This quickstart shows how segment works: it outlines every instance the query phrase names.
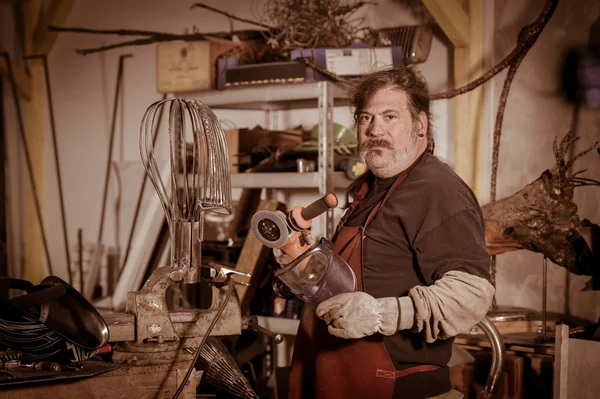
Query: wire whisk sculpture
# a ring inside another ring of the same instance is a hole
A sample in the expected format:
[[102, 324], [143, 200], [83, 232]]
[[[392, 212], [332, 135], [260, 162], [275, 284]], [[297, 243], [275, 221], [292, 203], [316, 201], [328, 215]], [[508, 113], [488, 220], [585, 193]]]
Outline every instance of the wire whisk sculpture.
[[[160, 199], [169, 227], [171, 242], [171, 265], [180, 272], [172, 275], [186, 283], [195, 283], [199, 281], [199, 272], [201, 264], [201, 244], [203, 233], [204, 213], [208, 211], [231, 215], [232, 208], [231, 177], [227, 144], [224, 132], [214, 112], [201, 102], [191, 99], [171, 98], [155, 102], [146, 111], [143, 117], [140, 130], [139, 143], [141, 158], [147, 173]], [[163, 180], [156, 155], [156, 144], [153, 140], [153, 133], [157, 126], [162, 107], [169, 107], [168, 132], [170, 170], [168, 179]]]

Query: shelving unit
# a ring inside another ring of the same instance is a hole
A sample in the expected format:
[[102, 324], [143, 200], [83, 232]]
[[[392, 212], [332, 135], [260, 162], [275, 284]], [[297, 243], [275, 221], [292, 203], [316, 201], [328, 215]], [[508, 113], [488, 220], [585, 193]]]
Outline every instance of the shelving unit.
[[[255, 86], [251, 86], [195, 93], [192, 97], [202, 102], [212, 109], [230, 109], [261, 110], [267, 112], [269, 121], [273, 121], [273, 111], [314, 108], [319, 111], [318, 136], [318, 171], [314, 173], [253, 173], [232, 174], [232, 186], [242, 188], [270, 188], [274, 189], [315, 188], [319, 189], [319, 195], [324, 195], [328, 192], [333, 191], [334, 187], [346, 187], [350, 182], [340, 173], [334, 173], [333, 162], [333, 106], [349, 105], [348, 92], [346, 87], [341, 84], [323, 81], [297, 84], [290, 84]], [[325, 235], [331, 237], [334, 231], [333, 218], [333, 209], [326, 213]], [[273, 125], [266, 128], [273, 129]]]

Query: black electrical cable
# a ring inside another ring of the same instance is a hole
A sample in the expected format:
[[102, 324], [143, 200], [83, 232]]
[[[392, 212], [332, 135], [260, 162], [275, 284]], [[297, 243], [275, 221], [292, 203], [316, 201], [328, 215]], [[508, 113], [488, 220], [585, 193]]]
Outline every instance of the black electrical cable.
[[219, 308], [213, 320], [209, 326], [206, 332], [199, 345], [192, 361], [180, 385], [177, 390], [172, 399], [177, 399], [182, 392], [200, 355], [202, 349], [208, 337], [215, 326], [230, 299], [233, 288], [234, 281], [230, 279], [228, 281], [228, 289], [226, 297], [223, 303]]

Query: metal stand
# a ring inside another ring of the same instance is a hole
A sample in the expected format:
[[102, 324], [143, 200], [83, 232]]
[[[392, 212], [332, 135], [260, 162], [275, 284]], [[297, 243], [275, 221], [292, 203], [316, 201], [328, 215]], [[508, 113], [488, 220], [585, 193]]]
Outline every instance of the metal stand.
[[546, 339], [547, 328], [546, 324], [547, 320], [547, 258], [545, 255], [543, 258], [543, 277], [542, 300], [542, 326], [540, 338], [542, 339]]

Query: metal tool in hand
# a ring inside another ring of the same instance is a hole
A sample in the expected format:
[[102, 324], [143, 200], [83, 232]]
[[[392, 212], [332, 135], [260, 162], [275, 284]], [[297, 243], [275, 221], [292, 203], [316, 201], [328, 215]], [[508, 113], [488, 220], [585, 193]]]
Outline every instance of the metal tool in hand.
[[301, 231], [310, 229], [312, 223], [312, 219], [337, 206], [338, 200], [334, 193], [329, 193], [305, 207], [297, 206], [287, 214], [280, 211], [272, 211], [262, 210], [255, 213], [252, 218], [251, 223], [252, 230], [259, 241], [264, 245], [271, 248], [279, 248], [293, 259], [301, 255], [309, 246], [302, 239]]
[[[259, 211], [252, 218], [252, 229], [258, 240], [265, 246], [280, 249], [290, 257], [291, 261], [275, 272], [275, 277], [284, 283], [292, 293], [309, 305], [315, 307], [324, 300], [337, 294], [356, 291], [357, 285], [356, 277], [350, 266], [338, 255], [333, 251], [332, 243], [325, 239], [320, 242], [310, 246], [302, 239], [302, 231], [310, 228], [313, 218], [338, 205], [337, 197], [333, 193], [329, 193], [306, 207], [296, 207], [286, 215], [280, 211]], [[276, 282], [273, 289], [277, 292], [281, 290]]]

